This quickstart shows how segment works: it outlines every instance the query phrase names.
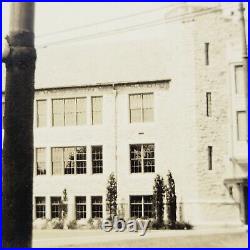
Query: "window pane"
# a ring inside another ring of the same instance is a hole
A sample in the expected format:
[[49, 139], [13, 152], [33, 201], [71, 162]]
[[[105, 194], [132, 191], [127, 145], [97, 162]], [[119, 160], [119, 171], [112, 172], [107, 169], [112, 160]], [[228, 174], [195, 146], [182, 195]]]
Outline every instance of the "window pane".
[[130, 216], [133, 217], [139, 218], [142, 217], [142, 196], [130, 196]]
[[46, 173], [46, 152], [45, 148], [37, 148], [36, 151], [36, 161], [37, 171], [37, 175], [45, 175]]
[[83, 218], [86, 218], [86, 197], [84, 196], [80, 196], [82, 197], [76, 197], [76, 219], [79, 220]]
[[151, 196], [143, 196], [144, 204], [144, 217], [151, 218], [153, 217], [153, 206], [152, 199], [153, 201], [153, 196], [149, 195]]
[[63, 154], [63, 148], [52, 148], [52, 175], [62, 175], [63, 173], [63, 159], [64, 161]]
[[102, 201], [102, 197], [100, 196], [93, 196], [95, 197], [91, 197], [92, 209], [92, 218], [102, 218], [103, 214]]
[[141, 156], [142, 149], [142, 145], [130, 145], [130, 159], [131, 169], [131, 173], [137, 173], [142, 172], [142, 154]]
[[76, 125], [76, 112], [75, 107], [76, 109], [75, 99], [65, 99], [65, 125], [67, 126], [71, 126]]
[[77, 98], [76, 101], [77, 106], [76, 107], [77, 115], [76, 117], [77, 121], [77, 125], [81, 125], [86, 124], [86, 98]]
[[76, 150], [76, 173], [79, 174], [86, 174], [87, 167], [86, 154], [86, 147], [77, 147]]
[[92, 172], [93, 174], [98, 173], [103, 173], [103, 159], [102, 150], [102, 146], [92, 146]]
[[61, 100], [54, 100], [52, 101], [53, 117], [53, 126], [64, 126], [64, 101], [63, 99]]
[[245, 94], [245, 89], [243, 75], [243, 66], [241, 65], [237, 65], [239, 66], [235, 66], [235, 78], [236, 90], [236, 94], [243, 95]]
[[64, 174], [74, 174], [75, 162], [75, 148], [71, 147], [73, 148], [64, 148]]
[[36, 197], [35, 200], [36, 216], [36, 218], [45, 218], [46, 214], [46, 210], [45, 197]]
[[141, 122], [142, 120], [142, 98], [140, 94], [136, 95], [130, 95], [129, 97], [130, 113], [130, 121], [131, 123], [136, 122]]
[[102, 97], [92, 97], [92, 124], [101, 124], [102, 122]]
[[241, 141], [246, 141], [247, 139], [247, 121], [246, 112], [244, 111], [241, 111], [237, 112], [237, 124], [238, 140]]
[[61, 216], [60, 205], [61, 201], [61, 197], [51, 197], [51, 216], [52, 220], [54, 218], [60, 218]]
[[206, 94], [206, 98], [207, 112], [207, 117], [211, 117], [212, 115], [212, 105], [211, 92], [207, 92]]
[[47, 104], [46, 100], [38, 100], [37, 103], [37, 127], [44, 127], [48, 124], [46, 124], [47, 120], [46, 117], [47, 119]]

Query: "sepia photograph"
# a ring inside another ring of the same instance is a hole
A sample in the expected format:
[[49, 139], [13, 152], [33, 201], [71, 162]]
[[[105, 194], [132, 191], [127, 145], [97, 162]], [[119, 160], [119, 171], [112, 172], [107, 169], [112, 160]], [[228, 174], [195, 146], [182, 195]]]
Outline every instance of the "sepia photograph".
[[248, 248], [248, 2], [2, 2], [2, 248]]

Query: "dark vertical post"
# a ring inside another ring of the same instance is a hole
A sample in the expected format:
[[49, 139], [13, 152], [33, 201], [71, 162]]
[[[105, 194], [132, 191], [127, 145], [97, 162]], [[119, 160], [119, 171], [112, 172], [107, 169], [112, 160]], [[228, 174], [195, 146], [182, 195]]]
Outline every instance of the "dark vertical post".
[[36, 52], [34, 46], [34, 8], [35, 4], [30, 2], [16, 2], [11, 4], [10, 21], [10, 33], [7, 39], [9, 50], [3, 59], [6, 65], [5, 111], [4, 145], [3, 148], [3, 241], [3, 247], [31, 247], [32, 235], [32, 196], [33, 174], [33, 113], [34, 91], [34, 76], [36, 56]]

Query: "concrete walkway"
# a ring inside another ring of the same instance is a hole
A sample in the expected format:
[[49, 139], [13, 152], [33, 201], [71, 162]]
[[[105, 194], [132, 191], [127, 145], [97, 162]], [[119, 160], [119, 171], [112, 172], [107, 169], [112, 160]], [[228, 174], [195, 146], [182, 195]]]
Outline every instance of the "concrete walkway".
[[[85, 244], [89, 247], [99, 244], [97, 247], [104, 245], [118, 242], [126, 246], [129, 246], [131, 242], [138, 242], [140, 245], [140, 241], [146, 242], [146, 241], [150, 242], [155, 240], [168, 239], [183, 239], [183, 237], [192, 237], [196, 239], [203, 236], [211, 236], [210, 238], [216, 235], [221, 236], [225, 235], [227, 236], [231, 235], [231, 238], [237, 235], [243, 235], [247, 237], [246, 228], [242, 227], [238, 228], [213, 228], [205, 229], [183, 230], [151, 230], [147, 231], [146, 235], [140, 237], [140, 232], [135, 233], [127, 232], [116, 232], [112, 231], [110, 232], [106, 232], [99, 230], [33, 230], [33, 247], [76, 247], [84, 247]], [[124, 243], [128, 243], [127, 245]]]

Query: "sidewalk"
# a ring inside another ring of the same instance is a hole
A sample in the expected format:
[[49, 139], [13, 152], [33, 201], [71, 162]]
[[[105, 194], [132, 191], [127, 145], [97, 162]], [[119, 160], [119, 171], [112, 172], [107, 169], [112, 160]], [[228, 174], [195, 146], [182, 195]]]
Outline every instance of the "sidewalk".
[[230, 236], [231, 239], [236, 238], [243, 237], [247, 239], [246, 227], [240, 227], [238, 228], [213, 228], [205, 229], [183, 230], [158, 230], [147, 231], [146, 236], [140, 236], [139, 232], [135, 233], [127, 232], [116, 232], [112, 231], [110, 232], [106, 232], [99, 230], [34, 230], [33, 235], [33, 247], [76, 247], [84, 247], [84, 244], [91, 248], [91, 245], [98, 247], [107, 244], [109, 245], [107, 246], [119, 244], [126, 246], [130, 246], [132, 242], [140, 245], [141, 243], [149, 244], [153, 243], [158, 244], [161, 239], [168, 241], [172, 239], [178, 242], [178, 238], [183, 240], [184, 237], [187, 240], [189, 245], [191, 237], [195, 241], [199, 240], [202, 236], [205, 240], [208, 238], [203, 236], [210, 236], [211, 239], [216, 236], [223, 241], [225, 237]]

